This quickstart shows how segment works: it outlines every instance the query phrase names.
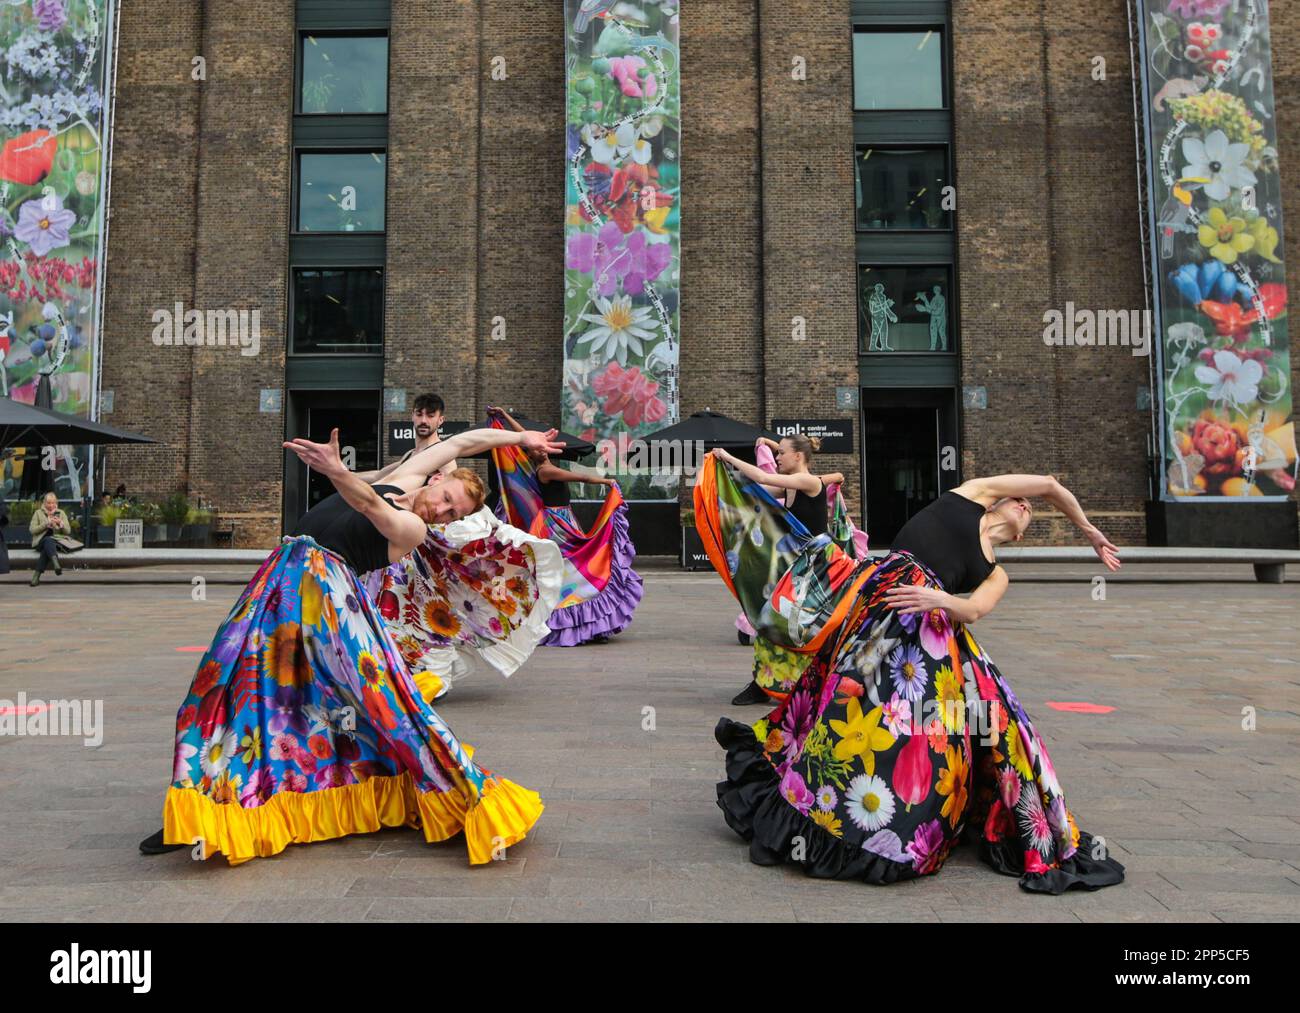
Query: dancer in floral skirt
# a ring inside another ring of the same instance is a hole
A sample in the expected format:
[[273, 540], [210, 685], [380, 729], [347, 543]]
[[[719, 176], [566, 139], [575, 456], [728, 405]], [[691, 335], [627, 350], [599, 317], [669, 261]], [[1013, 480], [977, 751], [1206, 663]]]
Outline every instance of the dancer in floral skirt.
[[308, 512], [247, 586], [206, 652], [178, 714], [172, 780], [164, 802], [163, 829], [140, 845], [149, 855], [200, 843], [204, 858], [219, 852], [232, 864], [274, 854], [288, 846], [401, 825], [418, 827], [430, 843], [464, 832], [470, 862], [479, 865], [523, 838], [542, 812], [541, 798], [482, 767], [424, 699], [412, 673], [358, 574], [388, 567], [425, 541], [429, 524], [450, 522], [482, 506], [483, 488], [475, 473], [463, 469], [430, 486], [427, 478], [456, 456], [514, 444], [542, 453], [561, 450], [548, 434], [480, 430], [459, 435], [421, 451], [377, 489], [360, 480], [341, 464], [336, 430], [327, 446], [298, 439], [286, 444], [311, 468], [329, 477], [339, 491]]
[[824, 536], [808, 540], [766, 491], [710, 458], [695, 489], [696, 522], [710, 559], [760, 634], [812, 658], [786, 701], [753, 726], [722, 719], [714, 734], [727, 753], [726, 779], [718, 785], [718, 801], [730, 826], [749, 842], [751, 860], [759, 864], [799, 863], [809, 875], [884, 884], [937, 872], [961, 836], [977, 843], [981, 857], [997, 871], [1018, 877], [1025, 890], [1056, 894], [1072, 888], [1095, 889], [1123, 881], [1123, 867], [1074, 822], [1041, 736], [1003, 676], [968, 627], [998, 604], [1009, 580], [992, 556], [995, 546], [1020, 540], [1031, 518], [1028, 496], [1044, 496], [1082, 530], [1108, 569], [1119, 569], [1118, 551], [1086, 518], [1072, 494], [1051, 477], [1015, 475], [973, 480], [946, 494], [909, 521], [882, 562], [854, 561]]
[[[629, 626], [644, 591], [641, 577], [632, 567], [636, 552], [629, 533], [626, 504], [614, 480], [567, 471], [554, 465], [546, 455], [530, 454], [512, 446], [493, 451], [493, 462], [502, 492], [501, 509], [503, 519], [535, 536], [551, 538], [560, 548], [566, 567], [560, 602], [549, 619], [550, 631], [542, 645], [569, 647], [589, 643], [602, 643]], [[580, 526], [570, 507], [568, 484], [577, 482], [608, 486], [605, 502], [589, 530]], [[488, 408], [491, 425], [522, 431], [521, 425], [502, 409]]]

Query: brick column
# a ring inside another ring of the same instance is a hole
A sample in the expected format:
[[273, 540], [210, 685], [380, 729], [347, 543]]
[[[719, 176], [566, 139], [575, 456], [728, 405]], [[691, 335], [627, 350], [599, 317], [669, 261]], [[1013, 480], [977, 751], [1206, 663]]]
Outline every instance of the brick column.
[[127, 3], [121, 11], [108, 250], [106, 260], [101, 352], [101, 389], [114, 391], [114, 409], [104, 422], [160, 440], [158, 445], [102, 448], [110, 490], [124, 480], [131, 495], [158, 499], [188, 487], [191, 353], [187, 347], [156, 347], [152, 342], [154, 311], [193, 303], [197, 221], [195, 185], [199, 151], [198, 124], [201, 84], [191, 80], [191, 59], [200, 52], [201, 12], [193, 0], [172, 0], [149, 9]]
[[481, 407], [475, 404], [478, 306], [478, 142], [480, 87], [479, 4], [464, 2], [430, 4], [419, 0], [394, 0], [391, 24], [385, 354], [385, 386], [408, 390], [407, 412], [385, 413], [388, 419], [409, 419], [410, 399], [428, 390], [446, 399], [449, 418], [476, 418]]
[[258, 0], [227, 0], [209, 5], [202, 52], [207, 62], [207, 82], [202, 84], [201, 131], [194, 308], [201, 310], [260, 310], [260, 351], [251, 357], [232, 347], [196, 348], [193, 353], [193, 402], [191, 420], [191, 492], [215, 502], [221, 510], [259, 515], [237, 525], [237, 545], [273, 546], [281, 531], [284, 420], [282, 413], [260, 413], [259, 393], [262, 388], [284, 389], [287, 255], [291, 191], [291, 131], [295, 18], [292, 4], [267, 4]]
[[[854, 183], [853, 179], [852, 54], [848, 3], [819, 0], [759, 0], [761, 72], [763, 261], [764, 265], [764, 423], [774, 416], [836, 417], [835, 386], [858, 386]], [[845, 497], [860, 518], [860, 456], [827, 454], [817, 458], [816, 471], [841, 470], [846, 476]], [[806, 321], [806, 339], [797, 342], [791, 334], [796, 316]], [[791, 76], [796, 56], [806, 61], [806, 81]], [[855, 446], [861, 447], [860, 417], [854, 412]]]

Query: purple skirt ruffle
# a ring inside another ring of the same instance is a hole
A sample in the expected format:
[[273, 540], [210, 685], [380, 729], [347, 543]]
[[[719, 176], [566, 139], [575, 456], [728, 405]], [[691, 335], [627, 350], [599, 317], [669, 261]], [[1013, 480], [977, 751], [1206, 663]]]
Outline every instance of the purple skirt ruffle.
[[632, 566], [635, 556], [635, 548], [630, 538], [625, 505], [620, 505], [609, 522], [613, 525], [613, 560], [610, 580], [598, 596], [589, 600], [555, 610], [547, 621], [551, 631], [541, 642], [542, 646], [577, 647], [599, 636], [613, 636], [630, 626], [633, 614], [643, 595], [643, 580]]

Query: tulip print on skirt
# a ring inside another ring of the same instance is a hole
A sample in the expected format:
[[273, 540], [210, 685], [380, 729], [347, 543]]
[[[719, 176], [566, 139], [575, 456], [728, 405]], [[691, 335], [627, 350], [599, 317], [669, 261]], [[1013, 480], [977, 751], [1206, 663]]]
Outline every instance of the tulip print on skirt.
[[1123, 867], [1105, 854], [1104, 843], [1081, 831], [1067, 806], [1043, 740], [999, 670], [964, 625], [951, 625], [943, 610], [905, 617], [886, 605], [884, 594], [898, 583], [942, 586], [930, 570], [908, 553], [895, 553], [878, 562], [851, 559], [827, 537], [791, 538], [780, 507], [767, 493], [709, 458], [695, 491], [697, 525], [709, 557], [762, 636], [811, 657], [785, 701], [752, 727], [722, 718], [714, 734], [726, 752], [726, 779], [718, 785], [718, 802], [729, 825], [749, 842], [751, 859], [758, 864], [798, 863], [809, 875], [884, 884], [937, 872], [960, 838], [976, 843], [981, 857], [998, 872], [1017, 877], [1027, 891], [1058, 894], [1072, 888], [1091, 890], [1123, 881]]
[[365, 587], [343, 559], [305, 535], [289, 538], [265, 561], [215, 635], [178, 714], [173, 776], [164, 807], [164, 841], [173, 844], [202, 842], [203, 858], [219, 852], [232, 864], [277, 853], [287, 846], [401, 825], [420, 828], [429, 843], [464, 833], [471, 864], [481, 864], [523, 838], [543, 811], [539, 795], [495, 775], [474, 761], [472, 747], [460, 741], [426, 702]]

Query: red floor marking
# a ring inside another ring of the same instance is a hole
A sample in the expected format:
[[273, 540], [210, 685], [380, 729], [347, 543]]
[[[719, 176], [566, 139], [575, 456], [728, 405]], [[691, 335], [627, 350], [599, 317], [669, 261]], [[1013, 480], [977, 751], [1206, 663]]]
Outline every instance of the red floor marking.
[[1079, 702], [1052, 702], [1048, 701], [1047, 706], [1059, 711], [1090, 714], [1103, 714], [1113, 712], [1116, 708], [1110, 706]]
[[207, 648], [203, 646], [182, 646], [176, 648], [176, 651], [181, 652], [203, 652], [207, 650]]
[[48, 705], [42, 704], [19, 706], [10, 706], [0, 707], [0, 715], [11, 715], [20, 716], [40, 713], [49, 710]]

